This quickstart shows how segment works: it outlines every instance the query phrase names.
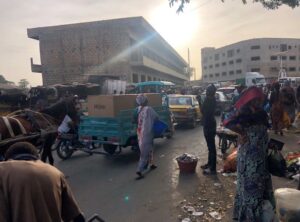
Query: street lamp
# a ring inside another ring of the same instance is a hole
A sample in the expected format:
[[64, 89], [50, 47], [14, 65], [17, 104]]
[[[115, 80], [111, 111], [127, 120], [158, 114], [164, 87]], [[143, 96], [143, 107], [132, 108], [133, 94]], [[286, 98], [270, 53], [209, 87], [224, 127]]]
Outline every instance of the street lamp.
[[279, 72], [278, 79], [282, 78], [286, 78], [287, 76], [286, 70], [283, 68], [282, 55], [287, 55], [285, 54], [289, 51], [282, 51], [284, 52], [280, 52], [273, 54], [275, 55], [279, 55], [280, 57], [280, 68]]

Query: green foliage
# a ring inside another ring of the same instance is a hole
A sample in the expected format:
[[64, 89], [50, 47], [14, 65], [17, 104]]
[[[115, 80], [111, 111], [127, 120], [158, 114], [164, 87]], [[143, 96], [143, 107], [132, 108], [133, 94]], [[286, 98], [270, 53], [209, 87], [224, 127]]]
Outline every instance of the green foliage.
[[0, 77], [0, 83], [4, 83], [3, 84], [7, 83], [7, 81], [1, 74]]
[[23, 89], [26, 89], [28, 87], [29, 83], [26, 79], [21, 79], [18, 84], [19, 87]]
[[[257, 3], [261, 3], [266, 9], [270, 9], [272, 10], [277, 9], [281, 6], [284, 5], [288, 6], [292, 8], [298, 7], [300, 3], [300, 0], [253, 0], [253, 2]], [[182, 12], [184, 12], [183, 11], [185, 4], [189, 3], [191, 1], [189, 0], [168, 0], [169, 2], [170, 7], [173, 7], [175, 3], [176, 4], [180, 4], [179, 5], [177, 9], [177, 13]], [[242, 1], [245, 5], [247, 2], [247, 0], [242, 0]], [[220, 0], [223, 2], [226, 0]]]

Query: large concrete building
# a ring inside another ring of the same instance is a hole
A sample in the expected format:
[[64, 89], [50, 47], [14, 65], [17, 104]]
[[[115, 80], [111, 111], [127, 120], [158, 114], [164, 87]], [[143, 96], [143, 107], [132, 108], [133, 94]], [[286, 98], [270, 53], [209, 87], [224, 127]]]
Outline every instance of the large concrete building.
[[187, 68], [187, 63], [154, 29], [143, 17], [133, 17], [129, 18], [117, 19], [75, 24], [27, 29], [28, 37], [34, 39], [39, 40], [41, 63], [40, 65], [34, 64], [32, 58], [31, 61], [32, 72], [42, 73], [43, 81], [43, 85], [49, 85], [61, 83], [81, 82], [85, 80], [87, 75], [109, 75], [116, 76], [131, 83], [153, 80], [162, 80], [171, 81], [178, 84], [182, 84], [190, 78], [186, 72]]
[[259, 72], [268, 78], [273, 79], [278, 77], [280, 67], [280, 63], [282, 60], [282, 67], [286, 70], [287, 76], [295, 76], [300, 77], [300, 39], [282, 38], [259, 38], [257, 39], [252, 39], [239, 42], [219, 48], [208, 47], [202, 48], [201, 52], [202, 60], [201, 64], [202, 68], [202, 80], [205, 82], [226, 81], [238, 79], [246, 72]]

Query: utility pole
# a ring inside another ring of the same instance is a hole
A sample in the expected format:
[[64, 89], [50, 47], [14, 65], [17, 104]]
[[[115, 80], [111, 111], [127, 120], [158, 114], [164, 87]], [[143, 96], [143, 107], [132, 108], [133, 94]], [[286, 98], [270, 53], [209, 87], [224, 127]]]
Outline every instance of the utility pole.
[[191, 75], [190, 70], [190, 56], [189, 47], [188, 49], [188, 74], [190, 79], [191, 77], [191, 76], [190, 73]]

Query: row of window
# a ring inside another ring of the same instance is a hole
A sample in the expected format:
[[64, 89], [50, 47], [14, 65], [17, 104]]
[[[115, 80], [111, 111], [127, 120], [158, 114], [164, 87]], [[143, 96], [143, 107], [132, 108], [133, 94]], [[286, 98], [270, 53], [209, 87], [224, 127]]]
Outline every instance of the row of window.
[[225, 72], [212, 74], [204, 75], [204, 79], [207, 79], [208, 77], [211, 78], [215, 77], [216, 78], [221, 76], [223, 77], [228, 75], [233, 76], [231, 75], [238, 74], [236, 75], [242, 74], [242, 70], [236, 70], [235, 73], [232, 69], [232, 71], [227, 72], [229, 73]]
[[[228, 50], [225, 54], [225, 52], [222, 53], [222, 57], [225, 57], [227, 55], [228, 58], [230, 58], [234, 56], [236, 52], [237, 54], [240, 53], [240, 49], [230, 49], [232, 50]], [[203, 59], [203, 63], [207, 63], [209, 61], [207, 60], [212, 60], [213, 58], [213, 56], [208, 56], [210, 57], [204, 57]], [[214, 56], [214, 60], [217, 61], [220, 59], [220, 54], [215, 54]]]
[[[211, 68], [209, 69], [213, 68], [213, 65], [209, 65], [209, 67], [205, 66], [203, 67], [205, 71], [207, 68]], [[242, 61], [242, 59], [236, 59], [236, 63], [241, 63]], [[234, 64], [234, 60], [230, 60], [228, 63], [230, 65]], [[218, 63], [217, 63], [214, 65], [216, 68], [221, 66], [220, 65], [219, 63]], [[222, 66], [226, 66], [228, 64], [225, 62], [221, 63]]]
[[[290, 60], [288, 61], [296, 61], [297, 56], [281, 56], [281, 58], [284, 62], [285, 61], [288, 59]], [[250, 58], [252, 62], [253, 61], [259, 61], [261, 60], [260, 56], [255, 56]], [[279, 60], [280, 58], [280, 56], [271, 56], [270, 59], [272, 61]], [[213, 65], [209, 65], [208, 67], [206, 66], [203, 67], [205, 71], [206, 70], [209, 68], [213, 68]], [[242, 61], [242, 59], [236, 59], [235, 63], [241, 63]], [[230, 60], [228, 63], [230, 65], [234, 64], [234, 60]], [[220, 65], [219, 63], [218, 63], [217, 63], [214, 65], [216, 68], [221, 66]], [[226, 66], [228, 64], [225, 62], [221, 63], [222, 66]], [[300, 61], [300, 56], [299, 59]]]

